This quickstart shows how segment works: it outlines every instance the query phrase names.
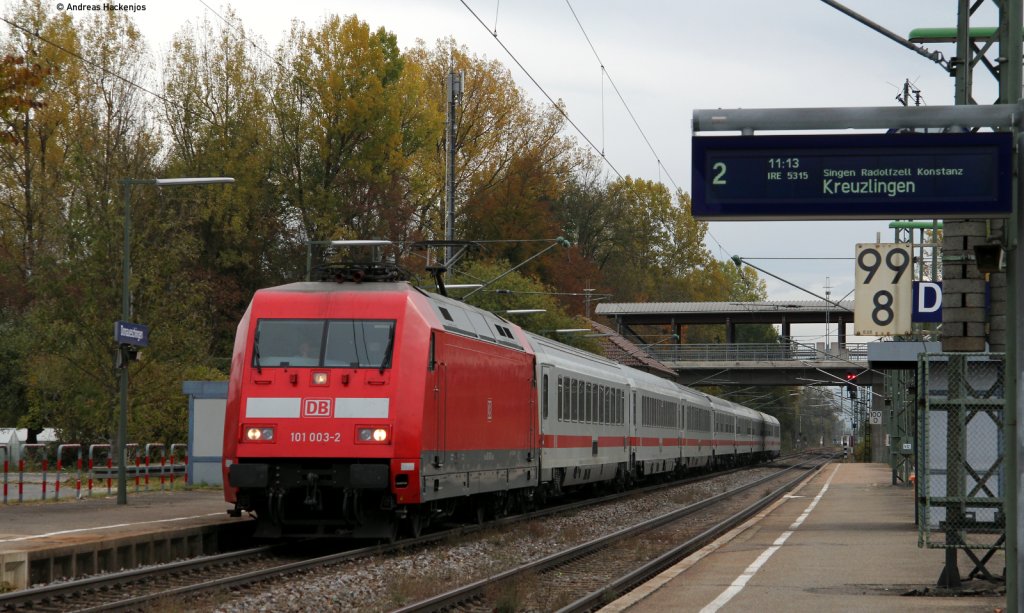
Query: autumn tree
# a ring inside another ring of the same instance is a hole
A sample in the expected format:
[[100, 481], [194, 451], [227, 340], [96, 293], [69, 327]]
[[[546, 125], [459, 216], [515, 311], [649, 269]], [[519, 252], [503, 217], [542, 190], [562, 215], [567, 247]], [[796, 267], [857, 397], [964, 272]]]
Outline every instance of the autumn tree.
[[32, 66], [37, 78], [21, 80], [22, 89], [8, 97], [9, 105], [0, 116], [4, 138], [0, 139], [0, 260], [0, 277], [7, 292], [0, 300], [8, 304], [13, 301], [24, 307], [38, 258], [57, 251], [59, 243], [53, 234], [60, 225], [61, 201], [71, 182], [64, 172], [63, 161], [67, 153], [60, 138], [74, 104], [79, 67], [61, 50], [42, 41], [41, 36], [72, 51], [78, 48], [76, 33], [68, 16], [50, 18], [40, 0], [23, 0], [11, 13], [10, 21], [18, 26], [10, 26], [0, 53], [18, 59], [7, 69], [17, 78], [18, 66]]
[[24, 420], [33, 390], [30, 359], [41, 342], [33, 340], [35, 330], [29, 331], [34, 295], [49, 279], [48, 261], [58, 261], [61, 255], [62, 200], [70, 183], [62, 164], [66, 154], [61, 138], [72, 102], [77, 69], [64, 52], [42, 41], [41, 36], [74, 51], [78, 46], [70, 18], [51, 19], [40, 1], [24, 0], [8, 12], [9, 27], [0, 43], [0, 54], [16, 59], [5, 63], [4, 107], [0, 117], [0, 216], [0, 341], [5, 348], [0, 358], [0, 368], [5, 375], [0, 386], [1, 413]]
[[272, 180], [276, 183], [287, 214], [300, 231], [300, 241], [383, 237], [400, 240], [410, 235], [410, 225], [429, 190], [418, 171], [424, 169], [424, 150], [434, 148], [440, 127], [417, 66], [410, 66], [398, 47], [395, 35], [382, 28], [374, 30], [354, 17], [329, 16], [317, 29], [296, 23], [278, 53], [273, 86], [272, 110], [277, 144]]
[[269, 95], [271, 85], [270, 62], [252, 47], [256, 37], [246, 30], [232, 11], [226, 12], [226, 23], [215, 26], [206, 19], [175, 34], [164, 67], [162, 116], [170, 134], [170, 154], [162, 172], [169, 177], [233, 177], [236, 183], [228, 187], [195, 187], [167, 190], [161, 194], [176, 218], [176, 225], [153, 230], [179, 242], [179, 257], [190, 263], [176, 272], [175, 290], [194, 297], [204, 318], [198, 324], [213, 341], [207, 350], [198, 351], [198, 355], [229, 356], [238, 317], [256, 289], [294, 278], [300, 270], [301, 251], [280, 201], [281, 186], [274, 182], [274, 143]]
[[710, 255], [703, 244], [707, 224], [693, 219], [689, 209], [689, 196], [682, 192], [676, 193], [674, 202], [670, 192], [662, 183], [628, 177], [611, 182], [607, 187], [607, 209], [605, 213], [610, 221], [611, 240], [604, 243], [603, 252], [599, 257], [603, 260], [602, 270], [608, 279], [614, 280], [613, 290], [618, 300], [651, 300], [674, 301], [683, 300], [687, 290], [681, 279], [710, 262]]
[[[473, 240], [499, 240], [548, 239], [561, 235], [560, 226], [553, 207], [578, 160], [578, 152], [573, 142], [562, 134], [566, 120], [558, 108], [535, 105], [515, 82], [508, 68], [499, 62], [477, 57], [450, 38], [438, 41], [431, 49], [422, 43], [408, 52], [410, 60], [422, 66], [432, 102], [442, 118], [447, 106], [446, 84], [450, 71], [464, 74], [464, 92], [456, 111], [455, 238]], [[447, 142], [438, 140], [433, 159], [433, 206], [424, 210], [424, 224], [434, 237], [443, 237], [443, 209], [435, 204], [443, 201]], [[524, 260], [534, 252], [528, 243], [512, 242], [492, 248], [493, 256], [515, 262]]]

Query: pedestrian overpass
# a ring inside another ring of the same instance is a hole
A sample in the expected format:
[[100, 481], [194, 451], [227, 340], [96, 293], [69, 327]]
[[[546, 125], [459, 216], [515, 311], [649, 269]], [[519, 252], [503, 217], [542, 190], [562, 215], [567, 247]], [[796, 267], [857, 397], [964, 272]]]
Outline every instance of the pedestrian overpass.
[[846, 382], [848, 373], [854, 373], [858, 385], [870, 385], [881, 382], [880, 374], [869, 369], [866, 343], [825, 346], [823, 342], [813, 346], [791, 342], [760, 344], [745, 343], [672, 345], [660, 344], [639, 345], [641, 349], [677, 373], [679, 382], [687, 386], [702, 385], [840, 385]]
[[[881, 374], [868, 368], [867, 343], [847, 344], [846, 325], [854, 323], [853, 301], [815, 301], [634, 303], [603, 303], [597, 305], [596, 313], [613, 321], [613, 329], [677, 373], [679, 382], [685, 385], [838, 385], [845, 383], [848, 373], [855, 373], [858, 385], [881, 384]], [[644, 327], [655, 326], [663, 330], [667, 327], [681, 338], [684, 325], [725, 325], [725, 343], [707, 344], [667, 344], [651, 341]], [[835, 325], [838, 331], [836, 343], [802, 344], [791, 339], [792, 324], [816, 324]], [[778, 343], [756, 344], [735, 342], [737, 325], [780, 325], [781, 337]]]

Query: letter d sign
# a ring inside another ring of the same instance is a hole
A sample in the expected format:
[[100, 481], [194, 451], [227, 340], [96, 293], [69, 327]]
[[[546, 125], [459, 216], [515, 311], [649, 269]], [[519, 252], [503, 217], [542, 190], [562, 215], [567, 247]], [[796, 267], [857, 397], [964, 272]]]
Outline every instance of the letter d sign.
[[942, 282], [913, 282], [913, 293], [914, 297], [912, 315], [912, 322], [929, 322], [940, 323], [942, 319]]
[[302, 402], [302, 413], [303, 417], [332, 417], [332, 412], [331, 405], [333, 400], [327, 399], [305, 398]]

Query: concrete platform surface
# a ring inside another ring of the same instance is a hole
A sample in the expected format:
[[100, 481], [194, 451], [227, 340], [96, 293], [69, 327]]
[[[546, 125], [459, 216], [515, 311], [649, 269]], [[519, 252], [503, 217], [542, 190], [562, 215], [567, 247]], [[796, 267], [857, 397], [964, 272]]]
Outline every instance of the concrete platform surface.
[[0, 507], [0, 551], [32, 549], [49, 546], [56, 541], [108, 538], [114, 535], [152, 531], [164, 527], [173, 528], [212, 523], [221, 518], [226, 521], [246, 521], [227, 517], [226, 510], [232, 506], [225, 502], [221, 490], [184, 490], [171, 492], [128, 493], [126, 505], [116, 505], [116, 496], [96, 497], [78, 500], [71, 498], [54, 502], [11, 503]]
[[0, 588], [17, 589], [62, 578], [72, 578], [103, 571], [110, 571], [216, 552], [229, 540], [244, 539], [251, 531], [251, 518], [230, 518], [225, 511], [231, 506], [224, 501], [221, 490], [193, 490], [189, 491], [129, 493], [126, 505], [118, 505], [114, 496], [44, 502], [12, 503], [0, 507]]
[[[944, 550], [917, 548], [918, 535], [914, 520], [913, 489], [892, 486], [888, 464], [832, 464], [803, 484], [794, 494], [774, 504], [757, 517], [602, 610], [606, 612], [627, 611], [637, 613], [740, 611], [786, 612], [857, 611], [998, 611], [1006, 604], [1004, 595], [962, 596], [907, 595], [936, 593], [936, 582], [943, 568]], [[1002, 574], [1005, 562], [1001, 551], [987, 566], [990, 572]], [[960, 572], [965, 576], [974, 566], [961, 555]], [[981, 581], [964, 583], [969, 588]], [[992, 588], [987, 583], [976, 587]]]

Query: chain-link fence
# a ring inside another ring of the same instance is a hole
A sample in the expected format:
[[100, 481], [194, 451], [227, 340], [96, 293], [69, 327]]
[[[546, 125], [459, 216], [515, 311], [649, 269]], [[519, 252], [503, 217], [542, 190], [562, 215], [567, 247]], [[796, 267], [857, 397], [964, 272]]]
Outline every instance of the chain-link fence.
[[930, 548], [998, 549], [1004, 546], [1005, 522], [1003, 498], [1005, 480], [1003, 420], [1005, 367], [1004, 354], [939, 353], [922, 355], [919, 359], [919, 431], [918, 500], [919, 542]]

